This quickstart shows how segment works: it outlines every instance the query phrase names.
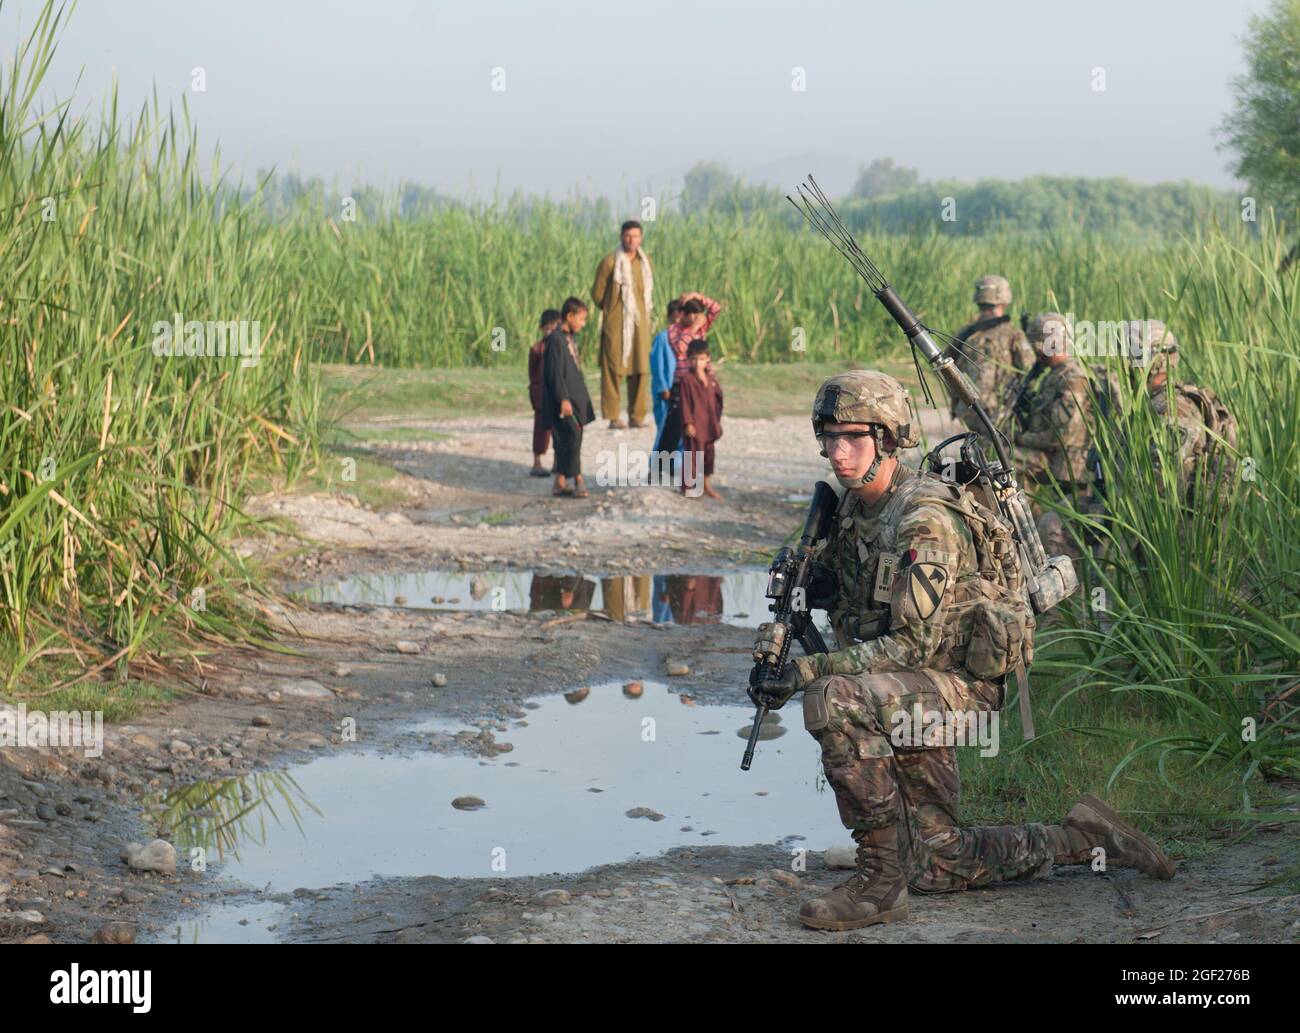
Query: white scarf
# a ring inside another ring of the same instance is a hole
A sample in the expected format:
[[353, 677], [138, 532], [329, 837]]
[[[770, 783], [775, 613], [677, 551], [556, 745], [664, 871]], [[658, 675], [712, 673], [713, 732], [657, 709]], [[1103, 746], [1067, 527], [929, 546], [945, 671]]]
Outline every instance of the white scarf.
[[[622, 308], [623, 365], [625, 369], [630, 360], [638, 311], [633, 294], [634, 285], [629, 254], [620, 247], [614, 254], [614, 264], [613, 281], [619, 286]], [[636, 251], [643, 265], [643, 290], [645, 310], [648, 320], [652, 311], [653, 274], [649, 259], [641, 247]]]

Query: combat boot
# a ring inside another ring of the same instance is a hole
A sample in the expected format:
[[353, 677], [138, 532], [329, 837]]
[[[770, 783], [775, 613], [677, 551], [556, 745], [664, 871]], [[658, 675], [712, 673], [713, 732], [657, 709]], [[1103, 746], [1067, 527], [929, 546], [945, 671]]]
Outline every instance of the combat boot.
[[1133, 867], [1154, 878], [1168, 880], [1175, 874], [1175, 866], [1165, 853], [1145, 834], [1122, 820], [1106, 803], [1093, 794], [1086, 794], [1068, 813], [1061, 826], [1048, 826], [1054, 850], [1054, 861], [1059, 864], [1086, 863], [1092, 860], [1092, 851], [1099, 846], [1105, 850], [1105, 863], [1121, 867]]
[[855, 874], [829, 893], [802, 905], [798, 917], [803, 924], [813, 928], [838, 931], [907, 920], [909, 916], [907, 885], [900, 865], [897, 825], [854, 835], [858, 842]]

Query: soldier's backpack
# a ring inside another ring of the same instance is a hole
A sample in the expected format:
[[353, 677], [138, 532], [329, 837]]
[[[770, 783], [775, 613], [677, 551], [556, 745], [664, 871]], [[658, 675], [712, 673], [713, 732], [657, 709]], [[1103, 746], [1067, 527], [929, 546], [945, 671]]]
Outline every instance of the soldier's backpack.
[[1028, 599], [1019, 553], [1010, 525], [999, 514], [981, 483], [960, 485], [934, 474], [922, 474], [908, 481], [890, 498], [881, 514], [881, 523], [886, 530], [879, 543], [886, 553], [894, 549], [897, 523], [905, 508], [922, 502], [938, 504], [958, 514], [970, 531], [976, 557], [977, 575], [956, 579], [956, 594], [944, 633], [950, 647], [950, 661], [965, 667], [977, 680], [994, 680], [1019, 669], [1027, 669], [1033, 661], [1034, 615]]
[[1236, 418], [1209, 387], [1198, 387], [1193, 383], [1180, 383], [1173, 389], [1185, 398], [1191, 399], [1201, 411], [1201, 417], [1210, 433], [1206, 450], [1217, 446], [1221, 452], [1225, 442], [1230, 451], [1236, 452]]

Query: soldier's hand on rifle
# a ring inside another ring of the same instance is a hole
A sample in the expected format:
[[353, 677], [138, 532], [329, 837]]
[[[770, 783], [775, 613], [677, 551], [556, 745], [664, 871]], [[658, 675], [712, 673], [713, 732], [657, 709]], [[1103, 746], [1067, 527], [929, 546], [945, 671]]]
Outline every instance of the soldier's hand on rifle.
[[779, 679], [770, 679], [763, 681], [748, 691], [751, 701], [758, 705], [765, 705], [771, 710], [779, 710], [806, 683], [796, 661], [789, 664]]

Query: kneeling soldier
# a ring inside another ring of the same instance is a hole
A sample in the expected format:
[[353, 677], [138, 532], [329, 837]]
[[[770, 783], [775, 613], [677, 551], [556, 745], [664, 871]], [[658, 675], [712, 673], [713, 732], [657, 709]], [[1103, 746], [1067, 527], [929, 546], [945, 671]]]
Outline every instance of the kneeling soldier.
[[[803, 689], [805, 726], [821, 744], [824, 772], [835, 793], [841, 818], [858, 844], [856, 874], [836, 889], [802, 906], [799, 919], [807, 926], [838, 931], [908, 918], [908, 886], [922, 892], [954, 891], [1004, 880], [1043, 877], [1055, 864], [1089, 863], [1100, 846], [1109, 865], [1134, 867], [1163, 880], [1175, 874], [1173, 864], [1155, 844], [1094, 796], [1085, 796], [1060, 823], [964, 828], [958, 822], [959, 775], [955, 747], [912, 732], [901, 745], [897, 727], [917, 712], [997, 711], [1003, 703], [1006, 673], [1031, 660], [1033, 623], [1008, 528], [968, 490], [929, 473], [914, 473], [900, 463], [896, 450], [916, 446], [907, 393], [899, 382], [883, 373], [855, 370], [825, 381], [813, 405], [813, 428], [845, 492], [818, 557], [820, 565], [807, 605], [830, 611], [837, 650], [790, 660], [781, 679], [760, 685], [750, 694], [776, 708]], [[760, 627], [758, 651], [772, 635], [771, 624]]]

